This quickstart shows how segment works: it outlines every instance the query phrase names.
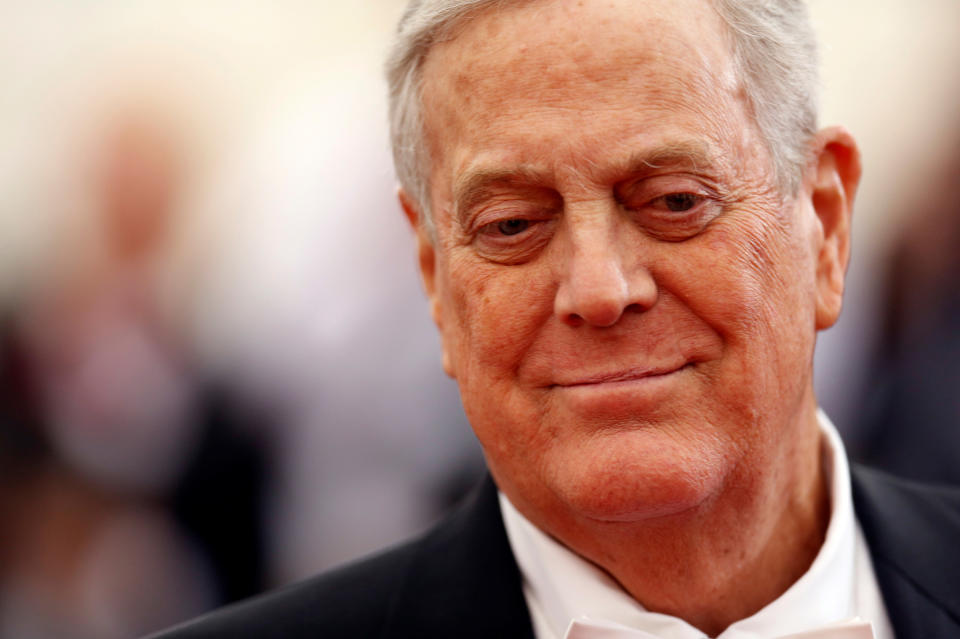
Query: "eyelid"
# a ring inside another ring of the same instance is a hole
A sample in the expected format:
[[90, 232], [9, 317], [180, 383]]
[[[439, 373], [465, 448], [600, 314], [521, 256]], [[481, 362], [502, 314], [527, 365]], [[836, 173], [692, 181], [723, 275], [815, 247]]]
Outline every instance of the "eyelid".
[[[523, 235], [537, 224], [537, 220], [532, 220], [527, 217], [516, 216], [514, 217], [507, 217], [489, 222], [482, 225], [477, 229], [477, 233], [499, 238], [512, 238]], [[515, 220], [521, 220], [529, 222], [529, 227], [511, 235], [502, 234], [497, 230], [500, 224]], [[488, 228], [492, 231], [487, 233]]]
[[554, 191], [538, 185], [515, 184], [499, 185], [490, 185], [476, 193], [466, 203], [459, 206], [459, 216], [462, 221], [462, 228], [473, 236], [483, 225], [509, 218], [539, 219], [545, 216], [554, 215], [562, 206], [562, 198]]
[[623, 203], [640, 200], [638, 203], [645, 204], [668, 195], [682, 193], [689, 193], [705, 198], [717, 200], [721, 199], [717, 191], [706, 177], [687, 173], [678, 174], [674, 173], [669, 173], [645, 177], [628, 184], [622, 189], [618, 189], [617, 199]]
[[[478, 227], [474, 235], [478, 237], [482, 235], [504, 244], [513, 243], [518, 243], [524, 239], [529, 235], [543, 231], [542, 227], [553, 219], [552, 217], [547, 218], [534, 216], [520, 215], [518, 216], [510, 216], [499, 218], [483, 224]], [[529, 223], [527, 228], [513, 235], [505, 235], [498, 232], [497, 227], [502, 223], [511, 220], [523, 220]]]
[[505, 206], [497, 203], [478, 208], [471, 216], [466, 229], [469, 234], [474, 235], [478, 233], [483, 229], [507, 220], [521, 219], [530, 221], [531, 223], [545, 221], [556, 217], [556, 212], [550, 208], [525, 202], [519, 203], [513, 202]]
[[709, 196], [691, 191], [672, 191], [653, 198], [647, 201], [643, 206], [652, 206], [657, 209], [663, 209], [670, 210], [666, 202], [667, 198], [676, 195], [691, 195], [695, 200], [690, 209], [679, 211], [669, 211], [673, 214], [680, 215], [687, 212], [691, 212], [704, 204], [704, 202], [711, 200]]

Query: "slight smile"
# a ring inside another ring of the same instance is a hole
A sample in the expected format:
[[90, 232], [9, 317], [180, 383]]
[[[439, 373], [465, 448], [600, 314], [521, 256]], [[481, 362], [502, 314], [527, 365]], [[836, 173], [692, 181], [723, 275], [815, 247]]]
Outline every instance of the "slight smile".
[[675, 366], [651, 368], [640, 368], [608, 373], [587, 375], [555, 383], [550, 386], [555, 387], [570, 388], [611, 384], [616, 384], [624, 382], [633, 382], [648, 379], [652, 380], [668, 376], [693, 366], [692, 361], [679, 366]]

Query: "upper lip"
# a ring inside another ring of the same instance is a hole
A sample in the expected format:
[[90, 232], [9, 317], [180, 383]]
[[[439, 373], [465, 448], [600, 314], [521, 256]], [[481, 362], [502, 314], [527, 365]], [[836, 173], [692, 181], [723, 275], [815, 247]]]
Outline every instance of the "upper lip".
[[609, 383], [634, 380], [668, 374], [684, 368], [686, 364], [628, 369], [611, 372], [593, 373], [582, 375], [572, 376], [557, 382], [553, 385], [563, 387]]

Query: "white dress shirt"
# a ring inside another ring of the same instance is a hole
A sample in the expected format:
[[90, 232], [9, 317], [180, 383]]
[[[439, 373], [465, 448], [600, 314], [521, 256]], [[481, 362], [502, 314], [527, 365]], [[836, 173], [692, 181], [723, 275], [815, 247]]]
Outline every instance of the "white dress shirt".
[[[892, 639], [894, 635], [882, 599], [865, 540], [853, 512], [848, 463], [843, 445], [835, 428], [825, 414], [819, 411], [818, 416], [824, 435], [824, 464], [830, 486], [831, 516], [824, 543], [807, 572], [778, 598], [750, 617], [736, 622], [718, 635], [718, 639], [765, 639], [793, 634], [857, 618], [872, 623], [875, 639]], [[509, 541], [523, 578], [523, 589], [537, 639], [563, 639], [575, 622], [591, 622], [635, 629], [663, 639], [705, 639], [706, 635], [680, 618], [648, 611], [628, 594], [608, 575], [547, 535], [519, 513], [501, 492], [500, 504]]]

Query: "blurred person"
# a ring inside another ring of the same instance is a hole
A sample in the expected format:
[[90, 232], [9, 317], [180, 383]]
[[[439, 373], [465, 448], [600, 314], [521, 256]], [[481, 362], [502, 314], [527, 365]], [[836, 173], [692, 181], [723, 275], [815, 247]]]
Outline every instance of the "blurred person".
[[824, 638], [955, 637], [960, 631], [959, 492], [905, 482], [849, 463], [835, 428], [817, 406], [811, 379], [815, 334], [836, 322], [842, 304], [853, 202], [860, 176], [858, 146], [843, 128], [816, 129], [815, 46], [803, 2], [738, 0], [665, 2], [426, 0], [409, 4], [389, 64], [394, 149], [404, 211], [416, 231], [420, 266], [447, 373], [457, 381], [468, 418], [482, 446], [491, 476], [462, 508], [418, 540], [297, 585], [215, 613], [157, 637], [537, 637]]
[[423, 306], [414, 303], [421, 286], [410, 257], [410, 234], [401, 216], [383, 218], [383, 212], [394, 205], [390, 159], [384, 144], [386, 124], [376, 125], [383, 109], [381, 84], [374, 75], [331, 93], [326, 85], [280, 94], [275, 104], [246, 129], [206, 187], [197, 210], [222, 218], [208, 226], [226, 236], [194, 282], [192, 307], [206, 360], [237, 378], [250, 394], [265, 396], [284, 407], [282, 418], [273, 420], [270, 429], [276, 474], [268, 508], [268, 579], [275, 585], [297, 580], [422, 530], [435, 520], [483, 474], [482, 464], [453, 385], [429, 355], [437, 344]]
[[852, 454], [870, 464], [905, 477], [932, 482], [960, 484], [960, 308], [960, 289], [957, 285], [960, 263], [960, 154], [956, 154], [920, 186], [923, 196], [916, 199], [923, 203], [910, 212], [907, 223], [894, 246], [885, 277], [886, 301], [882, 315], [881, 336], [861, 399], [864, 408], [858, 430], [861, 434], [852, 447]]
[[[259, 592], [263, 585], [260, 500], [265, 470], [262, 448], [240, 424], [253, 416], [239, 413], [198, 367], [163, 301], [159, 280], [185, 177], [175, 131], [166, 128], [159, 113], [137, 106], [113, 113], [97, 141], [87, 183], [92, 191], [91, 245], [86, 251], [74, 236], [42, 281], [22, 292], [3, 331], [4, 363], [0, 375], [5, 398], [0, 415], [5, 430], [4, 452], [18, 460], [9, 470], [4, 528], [6, 559], [0, 573], [0, 637], [129, 637], [155, 629], [218, 604]], [[32, 456], [23, 459], [18, 450], [26, 445]]]

